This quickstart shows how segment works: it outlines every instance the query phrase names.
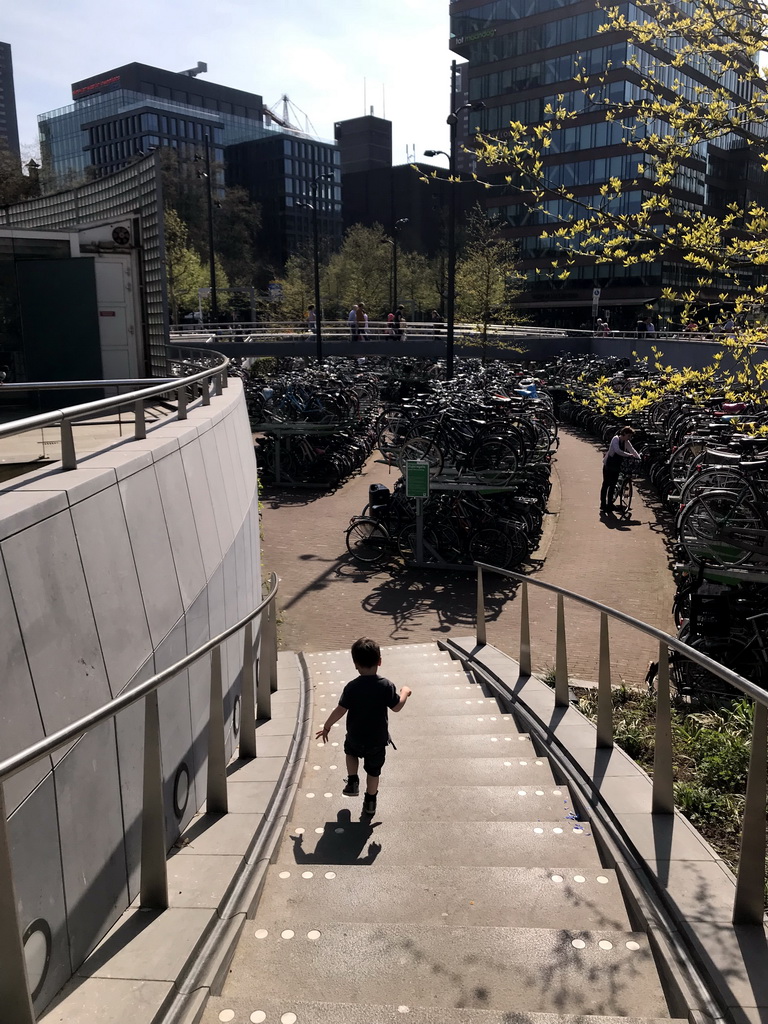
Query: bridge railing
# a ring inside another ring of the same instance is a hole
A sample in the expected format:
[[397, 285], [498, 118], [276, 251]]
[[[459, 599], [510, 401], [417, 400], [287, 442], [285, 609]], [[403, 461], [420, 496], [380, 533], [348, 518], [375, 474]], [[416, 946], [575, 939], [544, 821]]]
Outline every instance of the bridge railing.
[[766, 810], [768, 755], [768, 693], [750, 681], [672, 636], [627, 614], [561, 587], [477, 561], [477, 605], [476, 638], [478, 646], [486, 644], [486, 628], [483, 577], [484, 569], [520, 582], [520, 632], [519, 663], [521, 677], [531, 676], [531, 650], [528, 593], [529, 584], [553, 593], [557, 596], [555, 675], [555, 706], [567, 706], [569, 702], [567, 647], [564, 600], [571, 600], [594, 610], [600, 615], [598, 679], [597, 747], [610, 749], [614, 743], [610, 656], [609, 619], [618, 621], [658, 641], [658, 667], [652, 800], [652, 814], [671, 814], [675, 811], [669, 664], [669, 650], [690, 660], [752, 700], [754, 707], [751, 749], [741, 835], [741, 845], [732, 917], [733, 925], [763, 925], [764, 915], [766, 852]]
[[[23, 933], [19, 920], [8, 831], [4, 783], [14, 775], [84, 736], [87, 732], [141, 701], [144, 705], [143, 796], [141, 814], [140, 907], [163, 910], [169, 907], [160, 723], [158, 695], [160, 688], [190, 666], [210, 654], [210, 691], [208, 714], [207, 812], [215, 814], [228, 813], [226, 737], [223, 704], [221, 647], [231, 637], [243, 631], [241, 714], [239, 757], [249, 759], [256, 757], [256, 720], [271, 717], [271, 694], [277, 690], [276, 598], [280, 583], [273, 572], [266, 597], [242, 619], [171, 666], [80, 719], [0, 763], [0, 1024], [34, 1024], [35, 1020], [27, 971]], [[260, 617], [255, 638], [253, 622]]]
[[212, 393], [219, 396], [228, 385], [229, 358], [213, 351], [204, 349], [191, 350], [197, 358], [216, 359], [216, 364], [180, 377], [139, 379], [33, 382], [2, 385], [2, 394], [74, 389], [131, 387], [132, 391], [15, 420], [0, 425], [0, 439], [24, 433], [37, 428], [55, 426], [59, 427], [62, 455], [61, 462], [63, 470], [75, 470], [78, 464], [72, 424], [95, 418], [109, 412], [131, 408], [134, 416], [134, 439], [138, 440], [146, 438], [146, 424], [145, 409], [147, 402], [159, 398], [170, 398], [175, 401], [178, 420], [185, 420], [190, 402], [199, 401], [204, 407], [210, 404]]

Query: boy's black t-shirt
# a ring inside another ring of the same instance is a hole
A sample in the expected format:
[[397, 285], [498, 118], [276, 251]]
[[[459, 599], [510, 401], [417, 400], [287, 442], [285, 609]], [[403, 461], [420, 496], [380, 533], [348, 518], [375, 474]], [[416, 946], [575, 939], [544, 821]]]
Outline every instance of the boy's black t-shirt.
[[360, 675], [346, 684], [339, 699], [339, 705], [347, 709], [347, 737], [351, 742], [371, 747], [386, 746], [389, 738], [388, 725], [388, 709], [394, 708], [400, 701], [399, 694], [393, 683], [384, 677], [377, 675]]

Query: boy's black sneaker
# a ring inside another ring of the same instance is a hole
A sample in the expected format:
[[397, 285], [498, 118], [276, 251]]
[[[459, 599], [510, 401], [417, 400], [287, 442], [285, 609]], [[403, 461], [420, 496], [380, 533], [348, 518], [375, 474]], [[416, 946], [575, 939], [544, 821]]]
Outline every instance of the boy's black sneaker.
[[359, 795], [359, 776], [355, 775], [351, 775], [346, 780], [346, 784], [343, 790], [343, 795], [351, 796], [355, 796]]
[[371, 816], [375, 815], [377, 803], [377, 796], [366, 793], [363, 802], [362, 813]]

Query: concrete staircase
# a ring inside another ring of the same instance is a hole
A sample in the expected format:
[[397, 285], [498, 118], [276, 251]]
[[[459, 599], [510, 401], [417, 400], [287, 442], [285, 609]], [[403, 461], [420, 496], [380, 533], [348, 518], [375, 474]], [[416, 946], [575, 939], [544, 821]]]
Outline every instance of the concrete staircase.
[[537, 756], [528, 738], [517, 734], [514, 720], [435, 645], [402, 645], [383, 650], [382, 672], [398, 685], [410, 684], [415, 692], [402, 713], [391, 716], [390, 729], [398, 750], [388, 752], [375, 818], [361, 817], [362, 799], [341, 796], [346, 771], [343, 752], [344, 720], [333, 728], [326, 748], [313, 738], [354, 671], [348, 651], [306, 655], [314, 700], [313, 735], [292, 818], [269, 871], [255, 920], [246, 922], [221, 996], [210, 1000], [201, 1020], [285, 1024], [387, 1024], [408, 1020], [413, 1024], [542, 1024], [585, 1016], [638, 1022], [671, 1017], [645, 933], [632, 931], [615, 874], [603, 866], [588, 823], [576, 819], [567, 787], [556, 782], [546, 758]]

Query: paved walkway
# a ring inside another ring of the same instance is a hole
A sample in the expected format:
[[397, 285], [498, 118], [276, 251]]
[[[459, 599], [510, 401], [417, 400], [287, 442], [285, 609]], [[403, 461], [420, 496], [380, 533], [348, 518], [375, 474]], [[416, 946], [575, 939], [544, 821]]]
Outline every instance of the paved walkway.
[[[373, 572], [363, 571], [347, 556], [343, 531], [351, 516], [363, 510], [371, 483], [394, 484], [397, 474], [379, 462], [377, 452], [360, 473], [333, 494], [263, 489], [264, 568], [281, 576], [281, 648], [314, 651], [345, 648], [357, 635], [370, 634], [384, 644], [431, 641], [453, 632], [463, 636], [472, 631], [475, 619], [475, 573], [407, 570], [396, 565]], [[627, 522], [598, 518], [602, 452], [594, 442], [572, 431], [562, 431], [544, 537], [531, 567], [536, 578], [559, 584], [623, 610], [657, 627], [672, 631], [671, 603], [674, 591], [663, 534], [654, 513], [637, 495], [634, 516]], [[576, 604], [566, 603], [570, 676], [579, 679], [596, 680], [598, 616]], [[486, 577], [489, 642], [516, 656], [519, 633], [519, 605], [513, 585]], [[633, 631], [617, 627], [611, 633], [614, 682], [641, 683], [655, 647]], [[530, 604], [534, 669], [544, 670], [554, 663], [555, 597], [532, 587]]]

